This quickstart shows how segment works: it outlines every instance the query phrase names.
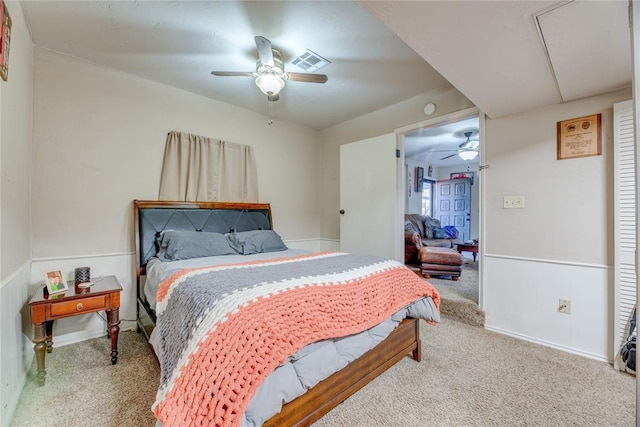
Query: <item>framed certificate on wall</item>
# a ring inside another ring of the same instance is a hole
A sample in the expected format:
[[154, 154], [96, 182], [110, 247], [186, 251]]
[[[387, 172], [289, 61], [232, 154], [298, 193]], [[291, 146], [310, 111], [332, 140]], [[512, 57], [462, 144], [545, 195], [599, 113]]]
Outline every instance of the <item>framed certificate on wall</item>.
[[558, 160], [601, 155], [601, 113], [557, 122], [557, 158]]

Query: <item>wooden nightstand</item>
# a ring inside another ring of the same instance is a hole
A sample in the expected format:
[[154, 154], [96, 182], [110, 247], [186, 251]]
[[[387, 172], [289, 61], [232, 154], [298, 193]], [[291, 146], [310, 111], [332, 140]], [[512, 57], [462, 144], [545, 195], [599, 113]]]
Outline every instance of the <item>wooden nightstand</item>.
[[47, 292], [46, 286], [40, 287], [29, 303], [31, 312], [32, 322], [34, 326], [34, 349], [37, 360], [37, 379], [40, 386], [44, 385], [46, 376], [45, 365], [45, 350], [50, 354], [53, 350], [53, 343], [52, 330], [54, 320], [99, 311], [106, 311], [108, 324], [107, 330], [111, 339], [111, 364], [117, 363], [117, 343], [119, 331], [119, 314], [121, 286], [115, 276], [105, 276], [101, 278], [92, 279], [94, 285], [87, 288], [78, 288], [72, 281], [68, 282], [70, 290], [63, 294], [50, 296]]

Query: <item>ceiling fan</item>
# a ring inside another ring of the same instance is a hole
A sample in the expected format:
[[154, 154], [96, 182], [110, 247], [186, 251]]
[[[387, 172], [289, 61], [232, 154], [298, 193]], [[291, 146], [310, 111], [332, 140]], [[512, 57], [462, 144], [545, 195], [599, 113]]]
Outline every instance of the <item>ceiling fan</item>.
[[468, 139], [460, 144], [458, 149], [456, 153], [446, 156], [439, 160], [444, 160], [452, 157], [458, 155], [463, 159], [468, 161], [473, 159], [478, 155], [479, 142], [476, 140], [473, 141], [469, 139], [473, 134], [474, 133], [470, 131], [464, 132], [464, 136]]
[[324, 83], [329, 79], [325, 74], [295, 73], [285, 72], [283, 57], [280, 51], [273, 48], [270, 41], [266, 38], [262, 36], [255, 36], [255, 42], [257, 47], [258, 57], [255, 72], [242, 72], [212, 71], [211, 74], [218, 76], [229, 76], [254, 77], [256, 84], [263, 93], [267, 95], [269, 101], [277, 101], [279, 98], [279, 92], [284, 88], [286, 80], [292, 81], [314, 83]]

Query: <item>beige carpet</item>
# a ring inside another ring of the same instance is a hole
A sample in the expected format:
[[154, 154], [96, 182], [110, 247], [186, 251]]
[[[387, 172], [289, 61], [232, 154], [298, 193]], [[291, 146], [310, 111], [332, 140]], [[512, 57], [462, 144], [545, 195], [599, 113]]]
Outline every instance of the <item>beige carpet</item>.
[[[359, 426], [635, 426], [635, 377], [617, 371], [606, 364], [501, 335], [446, 318], [436, 328], [422, 323], [423, 361], [418, 363], [407, 357], [317, 422], [317, 427]], [[49, 427], [99, 426], [136, 427], [155, 426], [150, 410], [158, 383], [159, 369], [141, 334], [123, 332], [119, 343], [120, 353], [118, 365], [109, 364], [109, 339], [99, 338], [55, 349], [47, 358], [48, 373], [46, 386], [35, 386], [35, 361], [32, 366], [11, 426]]]
[[[433, 276], [426, 280], [435, 286], [439, 291], [441, 298], [441, 314], [445, 317], [475, 326], [484, 327], [485, 315], [484, 311], [479, 309], [478, 302], [479, 289], [478, 284], [478, 263], [473, 261], [473, 259], [465, 257], [462, 274], [457, 281], [453, 281], [447, 276]], [[419, 271], [419, 267], [411, 267], [417, 274]]]
[[495, 333], [445, 318], [437, 327], [423, 327], [423, 361], [417, 364], [407, 357], [317, 422], [316, 427], [349, 426], [353, 427], [366, 426], [635, 426], [635, 377], [614, 370], [610, 365]]
[[34, 359], [28, 374], [27, 381], [14, 416], [12, 426], [28, 427], [101, 426], [117, 427], [132, 426], [154, 426], [155, 420], [150, 408], [154, 401], [159, 382], [159, 367], [142, 334], [128, 331], [119, 333], [119, 356], [117, 365], [110, 365], [110, 339], [103, 337], [57, 348], [50, 354], [46, 355], [45, 363], [47, 371], [46, 384], [38, 388], [36, 381], [36, 364]]

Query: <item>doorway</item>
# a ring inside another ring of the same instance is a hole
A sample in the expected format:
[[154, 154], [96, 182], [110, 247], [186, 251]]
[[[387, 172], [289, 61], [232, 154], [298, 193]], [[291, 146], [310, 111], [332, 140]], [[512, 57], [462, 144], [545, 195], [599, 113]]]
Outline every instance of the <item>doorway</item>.
[[[443, 302], [443, 313], [447, 314], [447, 301], [456, 305], [454, 311], [462, 316], [461, 321], [484, 326], [484, 314], [481, 309], [481, 285], [480, 274], [481, 254], [475, 253], [481, 234], [480, 208], [481, 204], [480, 153], [481, 120], [479, 112], [475, 109], [463, 117], [459, 114], [441, 117], [405, 130], [399, 134], [404, 154], [404, 168], [407, 187], [405, 194], [404, 213], [428, 216], [441, 222], [441, 227], [450, 226], [456, 227], [459, 243], [467, 243], [459, 248], [453, 243], [451, 249], [460, 250], [464, 258], [463, 270], [458, 282], [446, 276], [433, 276], [428, 280], [440, 291]], [[465, 189], [467, 199], [461, 198], [454, 199], [450, 192], [452, 188]], [[408, 262], [409, 267], [419, 270], [419, 266]]]

